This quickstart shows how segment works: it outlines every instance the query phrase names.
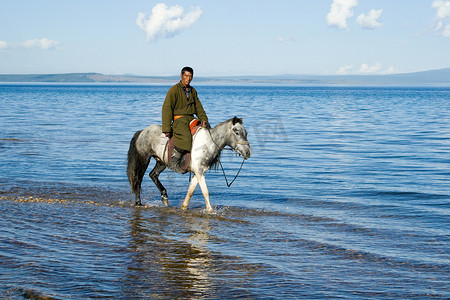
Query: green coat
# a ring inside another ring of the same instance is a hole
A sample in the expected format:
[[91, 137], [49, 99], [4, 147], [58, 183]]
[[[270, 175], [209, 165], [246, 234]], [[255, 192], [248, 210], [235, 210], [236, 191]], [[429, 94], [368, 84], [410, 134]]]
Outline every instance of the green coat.
[[[191, 147], [191, 135], [189, 129], [189, 123], [193, 118], [194, 113], [200, 121], [208, 121], [208, 118], [198, 97], [197, 91], [192, 87], [189, 101], [183, 91], [184, 87], [180, 80], [180, 82], [170, 88], [167, 94], [162, 107], [162, 132], [172, 132], [175, 140], [175, 146], [184, 150], [190, 151]], [[183, 115], [187, 116], [177, 119], [172, 125], [173, 119], [175, 115]]]

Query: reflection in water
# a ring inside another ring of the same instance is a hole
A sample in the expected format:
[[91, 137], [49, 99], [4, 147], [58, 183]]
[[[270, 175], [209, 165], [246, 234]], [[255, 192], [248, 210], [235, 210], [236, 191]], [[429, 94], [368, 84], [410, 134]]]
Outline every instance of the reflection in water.
[[208, 294], [212, 287], [211, 277], [209, 273], [211, 269], [211, 256], [207, 248], [207, 245], [209, 241], [209, 235], [208, 233], [211, 228], [208, 219], [197, 220], [200, 222], [195, 222], [195, 220], [189, 220], [187, 216], [186, 221], [189, 226], [190, 226], [193, 233], [187, 240], [193, 250], [197, 251], [197, 255], [189, 257], [187, 268], [192, 278], [192, 284], [191, 289], [196, 294]]
[[[167, 296], [177, 296], [185, 298], [196, 298], [214, 294], [215, 286], [213, 280], [214, 268], [212, 264], [213, 256], [207, 248], [210, 238], [208, 233], [211, 229], [210, 220], [206, 218], [200, 218], [186, 214], [179, 215], [161, 212], [156, 216], [148, 216], [148, 211], [136, 208], [130, 221], [131, 237], [129, 249], [133, 251], [132, 260], [127, 268], [128, 272], [128, 288], [133, 287], [132, 296], [153, 296], [163, 294]], [[174, 227], [174, 218], [180, 219]]]

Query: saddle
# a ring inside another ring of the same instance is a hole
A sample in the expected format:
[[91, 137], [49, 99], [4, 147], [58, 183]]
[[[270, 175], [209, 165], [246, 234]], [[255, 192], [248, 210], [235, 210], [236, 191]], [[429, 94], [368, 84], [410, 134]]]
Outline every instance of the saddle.
[[[180, 162], [180, 168], [184, 170], [188, 170], [187, 169], [190, 164], [191, 158], [191, 154], [192, 153], [188, 152], [187, 153], [182, 155]], [[191, 133], [192, 137], [194, 135], [201, 126], [199, 119], [195, 119], [190, 122], [189, 126]], [[174, 147], [174, 138], [172, 137], [169, 141], [167, 146], [168, 156], [168, 165], [170, 162]]]

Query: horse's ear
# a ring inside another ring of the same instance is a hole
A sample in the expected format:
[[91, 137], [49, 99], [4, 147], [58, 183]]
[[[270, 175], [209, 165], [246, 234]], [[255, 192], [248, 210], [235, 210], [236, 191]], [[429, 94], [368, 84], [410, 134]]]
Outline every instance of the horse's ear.
[[238, 123], [242, 124], [243, 122], [242, 118], [239, 118], [235, 116], [232, 120], [232, 124], [235, 125], [237, 123]]

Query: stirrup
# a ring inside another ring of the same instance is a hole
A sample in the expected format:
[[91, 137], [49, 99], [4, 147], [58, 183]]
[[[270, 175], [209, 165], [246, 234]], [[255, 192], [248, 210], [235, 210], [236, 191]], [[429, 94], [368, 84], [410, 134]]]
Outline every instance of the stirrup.
[[174, 172], [183, 174], [187, 172], [187, 171], [181, 168], [180, 166], [182, 159], [182, 154], [178, 151], [175, 149], [174, 148], [171, 158], [169, 165], [168, 163], [168, 168], [174, 171]]

